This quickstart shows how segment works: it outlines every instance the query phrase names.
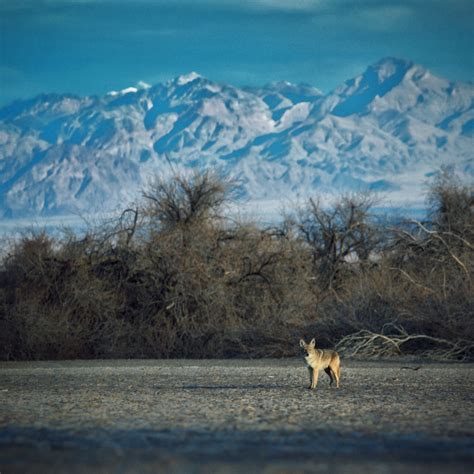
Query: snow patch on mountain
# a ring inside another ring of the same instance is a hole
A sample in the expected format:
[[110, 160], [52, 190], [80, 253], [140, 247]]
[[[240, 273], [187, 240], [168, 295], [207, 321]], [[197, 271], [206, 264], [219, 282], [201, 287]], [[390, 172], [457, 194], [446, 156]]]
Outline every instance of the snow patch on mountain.
[[188, 83], [193, 81], [202, 77], [201, 75], [195, 72], [191, 72], [188, 74], [179, 76], [176, 80], [177, 84], [182, 85], [188, 84]]

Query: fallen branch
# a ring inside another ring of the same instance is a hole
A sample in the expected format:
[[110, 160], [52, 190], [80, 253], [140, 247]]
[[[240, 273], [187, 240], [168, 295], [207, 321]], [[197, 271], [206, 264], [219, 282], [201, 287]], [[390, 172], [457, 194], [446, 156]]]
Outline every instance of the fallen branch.
[[409, 335], [403, 328], [391, 325], [397, 333], [387, 335], [380, 333], [376, 333], [366, 330], [362, 330], [344, 337], [336, 346], [336, 350], [342, 354], [351, 357], [371, 358], [386, 357], [403, 354], [402, 347], [406, 343], [418, 340], [429, 341], [434, 346], [429, 349], [421, 349], [416, 351], [416, 354], [438, 360], [462, 360], [460, 361], [472, 360], [474, 353], [474, 342], [460, 339], [456, 341], [452, 341], [422, 334]]

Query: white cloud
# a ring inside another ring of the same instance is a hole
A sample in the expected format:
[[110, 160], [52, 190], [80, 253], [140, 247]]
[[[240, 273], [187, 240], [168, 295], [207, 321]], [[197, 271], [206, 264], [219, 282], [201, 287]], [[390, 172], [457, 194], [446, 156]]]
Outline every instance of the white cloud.
[[175, 6], [179, 6], [188, 5], [196, 7], [202, 6], [204, 8], [209, 5], [221, 8], [229, 7], [255, 10], [258, 9], [267, 9], [291, 11], [294, 10], [298, 11], [311, 10], [330, 0], [201, 0], [197, 2], [194, 0], [174, 0], [171, 2], [168, 0], [24, 0], [21, 2], [7, 1], [2, 6], [3, 9], [20, 10], [38, 7], [77, 5], [101, 4], [114, 4], [118, 5], [123, 4], [141, 4]]
[[243, 2], [252, 5], [258, 5], [262, 7], [267, 8], [279, 10], [296, 11], [309, 11], [319, 7], [320, 6], [325, 3], [324, 0], [257, 0], [253, 2]]
[[365, 26], [374, 31], [382, 31], [391, 30], [399, 27], [413, 16], [413, 12], [411, 8], [401, 5], [389, 5], [387, 6], [376, 6], [361, 10], [357, 15], [356, 13], [354, 20], [359, 22], [360, 26]]
[[415, 11], [411, 8], [405, 5], [397, 4], [390, 5], [370, 4], [362, 4], [359, 6], [352, 6], [344, 11], [343, 6], [338, 6], [334, 5], [314, 14], [312, 20], [315, 25], [327, 28], [334, 28], [339, 31], [343, 28], [355, 28], [361, 30], [376, 32], [387, 32], [397, 30], [415, 16]]

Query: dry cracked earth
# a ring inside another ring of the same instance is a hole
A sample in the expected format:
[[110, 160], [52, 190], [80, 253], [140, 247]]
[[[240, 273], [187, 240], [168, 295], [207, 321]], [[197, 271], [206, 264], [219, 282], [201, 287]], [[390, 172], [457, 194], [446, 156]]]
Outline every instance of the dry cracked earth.
[[307, 372], [301, 360], [267, 360], [126, 360], [0, 363], [0, 473], [130, 473], [135, 472], [210, 473], [262, 472], [269, 473], [318, 472], [337, 473], [446, 473], [472, 473], [474, 469], [474, 365], [405, 361], [343, 361], [341, 389], [330, 388], [327, 376], [321, 372], [316, 391], [308, 390]]

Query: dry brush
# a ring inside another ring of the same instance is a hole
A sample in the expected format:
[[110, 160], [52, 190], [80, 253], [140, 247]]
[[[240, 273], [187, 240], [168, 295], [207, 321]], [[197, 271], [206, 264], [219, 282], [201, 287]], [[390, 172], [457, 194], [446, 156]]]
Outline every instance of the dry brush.
[[43, 233], [28, 235], [11, 244], [3, 260], [0, 275], [0, 359], [38, 359], [146, 357], [266, 357], [295, 355], [299, 337], [315, 337], [320, 345], [337, 345], [343, 353], [367, 357], [411, 353], [465, 360], [473, 359], [474, 323], [472, 289], [474, 261], [473, 241], [474, 203], [472, 190], [442, 176], [431, 191], [427, 221], [400, 221], [382, 225], [371, 213], [372, 198], [346, 195], [330, 206], [323, 206], [315, 199], [280, 225], [268, 229], [244, 222], [230, 222], [223, 209], [232, 186], [209, 172], [185, 178], [179, 176], [167, 181], [157, 180], [145, 193], [142, 204], [125, 210], [117, 220], [89, 229], [83, 236], [68, 232], [58, 239]]

